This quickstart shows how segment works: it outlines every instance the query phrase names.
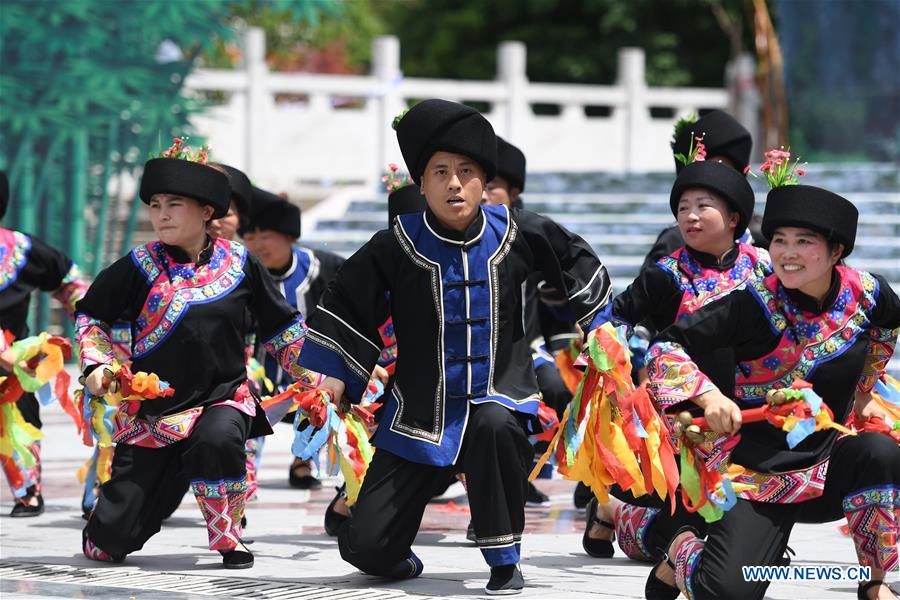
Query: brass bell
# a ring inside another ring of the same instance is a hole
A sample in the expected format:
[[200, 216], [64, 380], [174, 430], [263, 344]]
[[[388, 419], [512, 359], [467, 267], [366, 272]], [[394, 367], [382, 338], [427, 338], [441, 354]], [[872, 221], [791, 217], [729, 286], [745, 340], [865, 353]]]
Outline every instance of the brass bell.
[[84, 386], [86, 382], [86, 379], [84, 375], [83, 374], [78, 377], [78, 381], [79, 385]]
[[120, 386], [119, 382], [115, 379], [113, 379], [110, 383], [108, 389], [109, 392], [114, 394], [118, 392]]
[[104, 368], [104, 369], [103, 373], [105, 378], [112, 379], [115, 377], [115, 374], [112, 370], [108, 368]]
[[766, 393], [767, 401], [769, 404], [777, 406], [786, 403], [788, 399], [786, 394], [781, 390], [771, 389]]
[[677, 421], [683, 429], [687, 429], [691, 425], [693, 421], [693, 417], [690, 412], [686, 411], [681, 411], [677, 416]]
[[704, 443], [705, 437], [698, 425], [694, 425], [692, 424], [687, 427], [684, 434], [687, 440], [690, 444], [695, 446]]

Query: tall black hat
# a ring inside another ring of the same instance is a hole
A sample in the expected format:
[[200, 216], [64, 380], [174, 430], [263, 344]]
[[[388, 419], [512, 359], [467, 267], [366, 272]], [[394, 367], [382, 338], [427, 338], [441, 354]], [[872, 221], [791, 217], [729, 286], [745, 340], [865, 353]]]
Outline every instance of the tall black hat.
[[246, 226], [242, 225], [242, 232], [257, 230], [269, 230], [283, 233], [293, 238], [299, 238], [301, 234], [301, 212], [298, 206], [283, 198], [272, 193], [253, 186], [252, 191], [252, 199], [249, 216], [247, 220]]
[[725, 200], [731, 208], [739, 213], [740, 218], [734, 232], [734, 239], [739, 238], [745, 231], [753, 214], [755, 202], [755, 196], [745, 176], [732, 168], [721, 163], [706, 161], [698, 161], [685, 166], [678, 175], [672, 188], [670, 196], [670, 205], [673, 215], [677, 216], [677, 207], [682, 194], [686, 190], [692, 188], [703, 188], [714, 192]]
[[207, 165], [182, 159], [168, 158], [154, 158], [145, 163], [140, 189], [140, 197], [144, 203], [149, 204], [153, 195], [161, 193], [170, 194], [191, 198], [202, 204], [214, 207], [213, 219], [222, 218], [227, 214], [230, 204], [231, 191], [228, 177], [223, 173]]
[[428, 99], [414, 106], [394, 124], [401, 151], [411, 177], [417, 185], [421, 185], [421, 178], [428, 161], [435, 152], [442, 151], [461, 154], [470, 157], [486, 171], [486, 183], [496, 176], [497, 146], [495, 133], [487, 119], [474, 109], [465, 105], [441, 99]]
[[[739, 172], [743, 173], [749, 164], [752, 141], [750, 132], [728, 113], [720, 110], [713, 110], [702, 114], [695, 123], [684, 125], [677, 135], [672, 145], [673, 152], [688, 155], [692, 137], [703, 136], [703, 143], [706, 149], [708, 157], [719, 156], [725, 156], [732, 161]], [[676, 172], [680, 172], [685, 166], [676, 159]]]
[[525, 190], [526, 172], [526, 159], [524, 153], [518, 148], [497, 135], [497, 174], [505, 179], [510, 183], [511, 187], [516, 187], [521, 191]]
[[396, 216], [404, 214], [425, 212], [426, 202], [425, 197], [421, 194], [419, 186], [412, 184], [400, 188], [392, 192], [388, 196], [388, 226], [391, 227]]
[[250, 181], [244, 172], [234, 167], [220, 163], [219, 165], [227, 174], [231, 191], [232, 197], [237, 207], [238, 212], [245, 215], [249, 213], [252, 196], [252, 186]]
[[775, 229], [781, 226], [787, 226], [807, 228], [823, 234], [830, 241], [839, 242], [845, 246], [842, 258], [848, 256], [854, 247], [858, 220], [858, 210], [849, 200], [825, 189], [807, 185], [787, 185], [774, 188], [768, 194], [762, 225], [763, 234], [771, 240]]

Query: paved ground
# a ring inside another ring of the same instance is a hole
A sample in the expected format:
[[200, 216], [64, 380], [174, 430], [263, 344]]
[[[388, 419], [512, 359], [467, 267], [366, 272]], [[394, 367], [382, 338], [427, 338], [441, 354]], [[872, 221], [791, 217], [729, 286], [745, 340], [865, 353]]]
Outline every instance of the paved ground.
[[[220, 568], [220, 558], [206, 549], [206, 535], [197, 506], [189, 495], [164, 529], [140, 552], [130, 556], [122, 565], [108, 566], [85, 560], [80, 551], [80, 488], [73, 473], [91, 452], [80, 445], [66, 416], [53, 407], [45, 412], [44, 466], [47, 513], [35, 519], [8, 519], [12, 496], [4, 492], [0, 522], [0, 592], [3, 598], [90, 598], [179, 599], [229, 596], [235, 598], [323, 598], [373, 600], [426, 597], [481, 597], [488, 572], [479, 552], [464, 537], [469, 512], [459, 486], [452, 488], [443, 501], [429, 506], [415, 549], [426, 565], [423, 577], [408, 582], [388, 583], [359, 573], [340, 559], [334, 540], [323, 533], [322, 515], [333, 494], [331, 486], [312, 494], [288, 488], [286, 480], [291, 431], [283, 424], [268, 441], [263, 459], [260, 499], [249, 506], [247, 536], [254, 538], [255, 568], [244, 571], [226, 571]], [[553, 498], [552, 508], [528, 510], [528, 529], [524, 544], [523, 571], [527, 581], [526, 596], [548, 598], [641, 598], [648, 566], [617, 557], [609, 560], [589, 559], [580, 548], [583, 514], [571, 508], [572, 483], [556, 480], [537, 482]], [[856, 562], [851, 542], [833, 525], [796, 527], [791, 542], [798, 554], [794, 564], [850, 566]], [[851, 582], [779, 583], [770, 586], [769, 598], [785, 599], [850, 597], [856, 590]]]

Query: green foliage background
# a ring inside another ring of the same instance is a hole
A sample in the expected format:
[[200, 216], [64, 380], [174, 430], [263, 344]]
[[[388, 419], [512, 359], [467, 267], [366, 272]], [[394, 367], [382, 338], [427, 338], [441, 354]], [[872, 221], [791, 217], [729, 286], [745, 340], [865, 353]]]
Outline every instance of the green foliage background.
[[[0, 167], [9, 173], [12, 201], [3, 225], [38, 235], [69, 254], [87, 273], [95, 273], [129, 248], [140, 204], [135, 197], [122, 204], [110, 198], [108, 182], [115, 174], [137, 173], [149, 153], [165, 147], [172, 136], [188, 132], [188, 114], [201, 108], [198, 102], [181, 94], [185, 78], [201, 57], [232, 36], [232, 3], [202, 0], [3, 0], [0, 4]], [[338, 10], [339, 4], [326, 0], [253, 0], [256, 8], [278, 10], [297, 23], [314, 23], [320, 14]], [[45, 295], [37, 308], [36, 329], [44, 329], [49, 320], [49, 303]], [[156, 57], [163, 42], [177, 50], [166, 59]]]
[[[202, 107], [197, 100], [182, 95], [184, 80], [196, 63], [234, 35], [235, 6], [249, 6], [255, 11], [277, 11], [285, 22], [308, 28], [315, 27], [321, 15], [338, 15], [339, 4], [326, 0], [254, 0], [242, 4], [202, 0], [175, 1], [119, 0], [3, 0], [0, 7], [0, 165], [10, 175], [13, 197], [6, 224], [41, 236], [67, 251], [87, 272], [95, 272], [129, 246], [137, 211], [125, 209], [129, 216], [124, 222], [118, 217], [107, 193], [107, 183], [116, 173], [137, 171], [150, 153], [167, 146], [170, 138], [188, 131], [188, 114]], [[164, 42], [176, 50], [165, 59], [156, 55]]]
[[628, 0], [465, 0], [375, 0], [372, 4], [385, 23], [385, 29], [401, 38], [402, 68], [406, 75], [486, 79], [496, 75], [496, 49], [499, 41], [520, 40], [528, 47], [528, 77], [535, 81], [586, 83], [612, 83], [616, 74], [616, 50], [623, 45], [643, 47], [647, 54], [647, 79], [653, 85], [682, 85], [721, 86], [730, 50], [729, 40], [716, 22], [711, 7], [715, 4], [737, 19], [743, 19], [747, 4], [742, 0]]

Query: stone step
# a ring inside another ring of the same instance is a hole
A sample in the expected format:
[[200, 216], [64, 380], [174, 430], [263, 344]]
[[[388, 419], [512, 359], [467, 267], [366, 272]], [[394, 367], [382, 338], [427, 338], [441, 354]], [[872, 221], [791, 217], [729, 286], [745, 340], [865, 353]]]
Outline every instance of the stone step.
[[[627, 212], [637, 209], [650, 209], [669, 213], [669, 194], [619, 194], [597, 193], [576, 194], [564, 193], [561, 194], [528, 194], [522, 197], [526, 207], [535, 212], [553, 211], [572, 212], [580, 212], [584, 210], [598, 210], [622, 212]], [[845, 195], [859, 208], [861, 213], [882, 212], [900, 212], [900, 194], [888, 193], [857, 193]], [[386, 195], [376, 198], [361, 198], [350, 201], [350, 210], [374, 210], [386, 212]], [[766, 194], [756, 194], [757, 209], [764, 207], [766, 200]]]
[[[614, 257], [640, 258], [642, 260], [655, 240], [656, 235], [633, 235], [612, 234], [608, 235], [587, 235], [583, 236], [601, 258]], [[874, 264], [880, 269], [887, 270], [900, 268], [900, 240], [886, 237], [871, 237], [863, 240], [857, 240], [857, 246], [851, 258], [852, 261], [864, 262], [872, 269]], [[373, 236], [370, 231], [353, 230], [351, 231], [318, 231], [303, 238], [303, 243], [314, 243], [330, 248], [335, 252], [350, 255]]]
[[[588, 212], [580, 214], [558, 210], [549, 210], [541, 213], [562, 224], [570, 223], [637, 224], [656, 224], [662, 226], [674, 223], [673, 217], [670, 211], [648, 212]], [[319, 222], [320, 226], [326, 225], [330, 222], [345, 223], [371, 223], [373, 227], [378, 228], [386, 226], [387, 214], [386, 208], [384, 211], [349, 211], [341, 220], [323, 220]], [[860, 213], [858, 222], [860, 226], [870, 225], [883, 226], [900, 226], [900, 209], [895, 214], [875, 213]]]

